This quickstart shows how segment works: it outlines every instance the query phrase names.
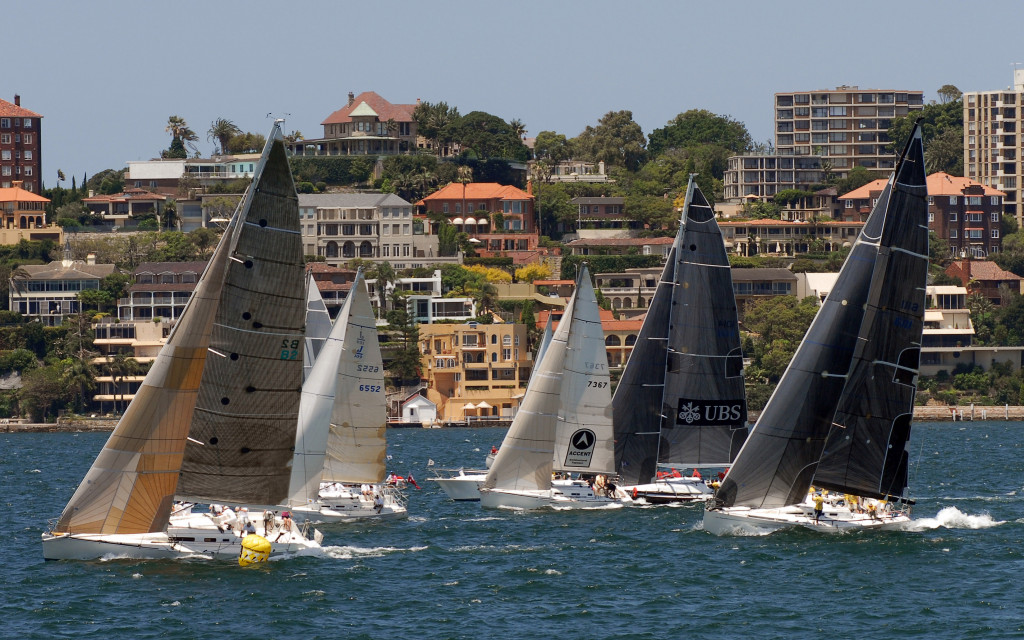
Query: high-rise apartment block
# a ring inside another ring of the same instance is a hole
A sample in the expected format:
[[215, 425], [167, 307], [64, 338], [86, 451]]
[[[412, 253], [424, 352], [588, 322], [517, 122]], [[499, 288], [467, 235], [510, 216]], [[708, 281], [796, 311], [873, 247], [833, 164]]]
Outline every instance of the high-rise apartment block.
[[833, 172], [844, 178], [852, 168], [859, 166], [872, 170], [888, 171], [894, 168], [898, 153], [889, 152], [886, 148], [890, 141], [887, 132], [894, 118], [923, 109], [923, 91], [861, 89], [856, 86], [841, 86], [831, 90], [775, 93], [775, 146], [777, 155], [821, 156], [823, 163], [830, 165]]
[[12, 188], [16, 181], [22, 183], [18, 186], [27, 191], [37, 193], [41, 192], [41, 178], [40, 133], [42, 116], [22, 107], [20, 96], [15, 94], [13, 103], [0, 99], [0, 188]]
[[1014, 87], [997, 91], [967, 92], [963, 94], [964, 144], [964, 167], [965, 177], [1003, 192], [1003, 213], [1013, 215], [1020, 224], [1024, 218], [1020, 185], [1024, 177], [1024, 166], [1022, 162], [1022, 138], [1020, 134], [1024, 119], [1024, 69], [1016, 69], [1014, 73]]

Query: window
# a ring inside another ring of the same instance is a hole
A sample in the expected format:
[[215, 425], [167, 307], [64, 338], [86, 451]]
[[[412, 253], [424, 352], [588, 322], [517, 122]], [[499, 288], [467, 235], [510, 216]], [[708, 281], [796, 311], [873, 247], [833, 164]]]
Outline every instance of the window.
[[29, 133], [25, 133], [27, 134], [24, 134], [24, 143], [27, 144], [33, 144], [33, 134]]
[[991, 212], [991, 218], [990, 216], [991, 222], [999, 222], [999, 213], [995, 212]]
[[25, 160], [32, 160], [33, 158], [33, 151], [31, 150], [25, 150], [24, 155]]
[[930, 194], [927, 199], [928, 206], [929, 205], [933, 205], [934, 203], [934, 196], [930, 196]]
[[999, 238], [999, 230], [997, 229], [992, 229], [991, 232], [991, 238], [995, 239]]
[[[998, 205], [1000, 204], [999, 200], [999, 196], [991, 196], [990, 199], [990, 204], [994, 205]], [[993, 214], [994, 217], [997, 214]]]
[[509, 346], [512, 344], [511, 337], [510, 335], [507, 335], [503, 336], [502, 341], [503, 346]]
[[949, 238], [954, 239], [958, 237], [957, 229], [950, 229]]
[[10, 118], [0, 118], [0, 128], [10, 128], [11, 126], [11, 122]]
[[928, 215], [928, 222], [930, 223], [934, 222], [934, 214], [933, 212], [929, 212]]
[[848, 209], [852, 209], [853, 207], [853, 201], [851, 200], [845, 200], [845, 208]]
[[949, 222], [957, 222], [957, 213], [952, 211], [949, 215]]
[[29, 118], [24, 118], [23, 122], [23, 126], [26, 128], [31, 128], [32, 126], [32, 120]]
[[1, 151], [0, 152], [0, 159], [5, 160], [11, 160], [11, 151], [9, 150], [3, 150]]
[[33, 167], [29, 166], [28, 166], [24, 168], [24, 174], [25, 176], [29, 176], [33, 175]]
[[979, 206], [981, 205], [981, 196], [970, 196], [966, 198], [966, 204], [970, 205]]
[[497, 334], [492, 334], [491, 337], [491, 344], [497, 344]]
[[3, 133], [5, 134], [0, 134], [0, 143], [5, 144], [10, 144], [11, 142], [11, 134], [7, 133]]
[[442, 204], [442, 212], [446, 214], [449, 213], [449, 206], [447, 202], [446, 202]]
[[971, 222], [982, 222], [982, 213], [967, 213], [966, 216], [966, 221]]
[[949, 199], [949, 204], [953, 205], [958, 204], [958, 197], [956, 196], [950, 196]]
[[12, 167], [8, 166], [3, 166], [2, 169], [2, 175], [7, 176], [13, 175], [12, 174]]
[[503, 348], [502, 353], [502, 360], [507, 361], [511, 360], [511, 349], [509, 348]]

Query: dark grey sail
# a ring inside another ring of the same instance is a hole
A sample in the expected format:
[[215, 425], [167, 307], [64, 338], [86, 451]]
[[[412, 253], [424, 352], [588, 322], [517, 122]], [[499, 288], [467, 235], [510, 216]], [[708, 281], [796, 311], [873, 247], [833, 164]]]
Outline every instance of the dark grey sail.
[[692, 180], [681, 223], [683, 230], [676, 254], [668, 332], [668, 352], [663, 400], [659, 463], [681, 466], [727, 466], [735, 458], [747, 435], [745, 394], [736, 305], [728, 256], [713, 210]]
[[191, 427], [176, 496], [193, 501], [275, 505], [287, 499], [302, 382], [305, 298], [298, 202], [279, 125], [275, 125], [242, 205], [231, 242], [232, 248]]
[[[885, 444], [894, 443], [894, 457], [902, 459], [902, 436], [909, 433], [909, 420], [905, 426], [898, 409], [903, 405], [909, 411], [920, 336], [927, 256], [927, 203], [920, 126], [915, 129], [894, 173], [847, 258], [832, 289], [716, 495], [716, 507], [776, 508], [803, 501], [811, 484], [835, 421], [846, 421], [836, 438], [857, 432], [857, 442], [866, 444], [867, 430], [854, 429], [858, 411], [862, 416], [878, 407], [894, 418]], [[873, 392], [863, 381], [872, 375], [885, 375], [892, 385], [884, 399], [866, 400], [863, 394]], [[884, 462], [880, 465], [897, 484], [901, 463]], [[852, 446], [831, 448], [829, 456], [837, 462], [845, 449], [849, 454], [864, 455]], [[828, 461], [829, 474], [845, 475], [833, 461]], [[867, 460], [846, 467], [877, 466]], [[872, 363], [876, 355], [889, 360]], [[841, 404], [845, 414], [837, 414]]]
[[632, 485], [649, 482], [655, 475], [657, 468], [661, 421], [661, 408], [664, 386], [667, 338], [675, 265], [675, 245], [670, 253], [638, 336], [614, 393], [612, 400], [616, 470], [623, 484]]
[[875, 275], [872, 280], [861, 335], [870, 338], [858, 341], [849, 377], [813, 480], [814, 485], [845, 493], [876, 498], [904, 497], [908, 476], [907, 444], [909, 440], [920, 354], [926, 296], [925, 286], [928, 266], [928, 228], [923, 151], [921, 145], [911, 145], [895, 175], [895, 185], [881, 194], [879, 204], [888, 199], [888, 210], [901, 212], [891, 223], [865, 227], [864, 234], [879, 244]]

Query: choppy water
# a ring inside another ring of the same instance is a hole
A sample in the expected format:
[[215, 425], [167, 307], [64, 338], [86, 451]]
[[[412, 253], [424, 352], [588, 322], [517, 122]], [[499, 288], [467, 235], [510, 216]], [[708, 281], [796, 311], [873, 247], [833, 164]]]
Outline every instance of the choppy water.
[[200, 561], [43, 562], [40, 539], [46, 520], [57, 516], [105, 440], [106, 434], [0, 434], [0, 495], [3, 505], [3, 581], [0, 587], [0, 637], [25, 638], [380, 638], [782, 638], [805, 637], [880, 638], [1024, 638], [1024, 546], [1024, 468], [1021, 423], [922, 423], [915, 426], [912, 483], [918, 503], [912, 530], [829, 536], [805, 532], [780, 533], [765, 537], [716, 538], [700, 530], [701, 506], [654, 507], [575, 512], [524, 513], [482, 510], [477, 503], [453, 503], [425, 477], [428, 458], [440, 466], [478, 466], [491, 445], [501, 442], [502, 429], [389, 431], [391, 464], [398, 473], [414, 472], [423, 490], [409, 492], [411, 517], [405, 522], [327, 527], [323, 556], [294, 558], [243, 569], [231, 563]]

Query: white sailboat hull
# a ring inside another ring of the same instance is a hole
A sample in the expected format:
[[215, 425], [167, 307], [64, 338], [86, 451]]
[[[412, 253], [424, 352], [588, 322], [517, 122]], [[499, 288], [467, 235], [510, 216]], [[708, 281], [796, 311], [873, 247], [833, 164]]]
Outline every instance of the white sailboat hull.
[[586, 509], [620, 506], [629, 499], [620, 497], [614, 498], [596, 494], [586, 485], [579, 483], [557, 485], [547, 490], [513, 490], [480, 488], [480, 506], [487, 508], [504, 508], [534, 510], [547, 508], [560, 509]]
[[684, 502], [705, 501], [713, 497], [713, 491], [698, 477], [681, 477], [675, 478], [660, 479], [655, 482], [646, 484], [623, 486], [617, 487], [635, 500], [643, 500], [650, 504], [659, 504]]
[[301, 506], [292, 509], [292, 517], [300, 522], [307, 521], [315, 523], [341, 523], [371, 520], [394, 520], [408, 517], [408, 512], [399, 493], [389, 488], [383, 488], [379, 485], [374, 485], [373, 490], [381, 494], [385, 500], [379, 512], [375, 507], [373, 495], [363, 495], [359, 490], [345, 486], [340, 487], [322, 488], [317, 502], [308, 506]]
[[[134, 534], [74, 534], [44, 533], [42, 539], [44, 560], [98, 560], [106, 558], [151, 559], [175, 559], [204, 556], [219, 559], [237, 559], [240, 553], [242, 536], [237, 531], [229, 530], [221, 532], [215, 526], [205, 527], [172, 526], [165, 532]], [[272, 544], [271, 558], [292, 554], [309, 549], [320, 549], [320, 543], [305, 538], [296, 532], [289, 532], [280, 540], [275, 540], [275, 532], [265, 535], [265, 531], [257, 530], [258, 535], [264, 535]]]
[[905, 512], [881, 512], [874, 516], [864, 513], [856, 513], [844, 508], [826, 507], [820, 519], [816, 522], [813, 515], [813, 508], [806, 505], [794, 505], [776, 509], [752, 509], [745, 507], [734, 507], [706, 510], [703, 519], [703, 530], [716, 535], [765, 535], [782, 530], [800, 527], [826, 533], [839, 533], [873, 529], [898, 529], [911, 520]]
[[477, 501], [481, 500], [480, 489], [486, 477], [486, 472], [476, 473], [470, 472], [450, 477], [436, 477], [427, 479], [434, 482], [453, 500], [460, 501]]

